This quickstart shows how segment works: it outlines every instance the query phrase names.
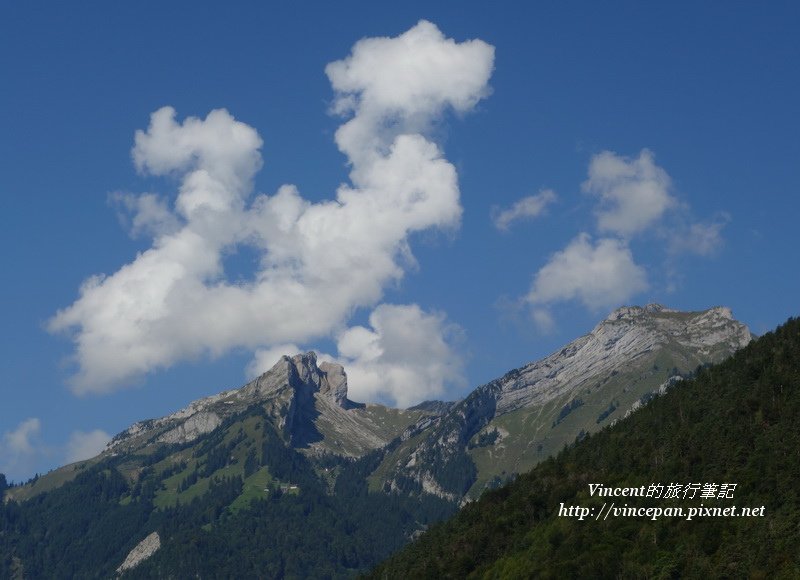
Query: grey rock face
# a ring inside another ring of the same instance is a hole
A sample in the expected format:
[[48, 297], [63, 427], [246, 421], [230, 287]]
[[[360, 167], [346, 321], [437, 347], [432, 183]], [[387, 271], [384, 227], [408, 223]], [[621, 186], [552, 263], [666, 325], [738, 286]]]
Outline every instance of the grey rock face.
[[289, 445], [312, 454], [331, 453], [354, 457], [383, 446], [398, 436], [400, 449], [388, 455], [379, 469], [383, 489], [403, 491], [412, 481], [423, 492], [458, 500], [495, 477], [523, 471], [575, 439], [622, 418], [626, 411], [637, 409], [675, 381], [672, 376], [693, 370], [697, 365], [720, 361], [752, 340], [748, 328], [734, 319], [728, 308], [718, 307], [699, 312], [680, 312], [656, 304], [618, 308], [588, 333], [546, 357], [509, 372], [477, 389], [457, 403], [429, 402], [405, 411], [354, 403], [347, 398], [347, 375], [339, 364], [318, 361], [314, 352], [282, 357], [271, 369], [241, 388], [199, 400], [166, 417], [137, 423], [111, 441], [106, 453], [124, 453], [154, 443], [188, 443], [215, 429], [229, 417], [258, 404]]
[[161, 546], [160, 536], [157, 532], [153, 532], [135, 546], [127, 556], [124, 562], [115, 570], [119, 574], [127, 570], [133, 569], [143, 561], [152, 556]]
[[[424, 412], [407, 414], [376, 405], [366, 406], [350, 401], [347, 397], [347, 377], [342, 365], [325, 361], [318, 365], [315, 353], [309, 352], [291, 357], [285, 355], [268, 371], [239, 389], [227, 391], [195, 401], [185, 408], [163, 418], [138, 422], [112, 439], [105, 453], [126, 453], [153, 443], [182, 444], [191, 442], [219, 427], [226, 419], [255, 405], [261, 405], [289, 445], [315, 453], [325, 451], [351, 456], [357, 456], [386, 444]], [[395, 424], [387, 426], [388, 414]]]
[[[528, 364], [478, 388], [433, 423], [417, 447], [395, 460], [393, 465], [382, 468], [392, 474], [389, 488], [396, 485], [392, 482], [413, 479], [425, 490], [438, 495], [463, 494], [470, 479], [454, 475], [467, 472], [471, 458], [479, 456], [483, 472], [475, 476], [484, 481], [501, 474], [501, 463], [508, 473], [528, 468], [545, 457], [535, 453], [549, 444], [555, 447], [574, 440], [581, 433], [596, 430], [619, 418], [614, 412], [621, 403], [634, 410], [654, 395], [650, 390], [673, 384], [678, 379], [665, 379], [670, 370], [658, 367], [667, 363], [688, 372], [698, 365], [720, 361], [747, 344], [752, 338], [746, 326], [734, 319], [729, 308], [718, 307], [699, 312], [679, 312], [654, 303], [643, 307], [623, 307], [614, 311], [590, 332], [541, 360]], [[503, 438], [491, 434], [496, 432], [504, 432]], [[483, 444], [477, 437], [484, 435]], [[570, 421], [563, 420], [571, 413]]]
[[172, 429], [158, 437], [158, 442], [171, 443], [182, 443], [195, 440], [201, 435], [211, 432], [222, 423], [220, 416], [213, 412], [200, 411], [190, 416], [184, 421]]
[[320, 393], [328, 397], [338, 406], [346, 409], [348, 405], [347, 394], [347, 378], [344, 369], [341, 365], [334, 363], [324, 362], [318, 365], [325, 378], [324, 382], [320, 387]]
[[644, 307], [623, 307], [614, 311], [588, 334], [579, 338], [546, 358], [521, 368], [513, 375], [501, 380], [497, 414], [510, 412], [520, 407], [544, 404], [568, 391], [579, 389], [597, 376], [610, 374], [623, 365], [635, 364], [639, 359], [668, 346], [678, 347], [693, 354], [699, 363], [715, 362], [748, 344], [752, 337], [747, 326], [733, 319], [730, 309], [719, 307], [696, 313], [679, 312], [657, 304], [651, 304]]
[[335, 389], [329, 385], [326, 373], [316, 366], [316, 354], [312, 352], [291, 357], [284, 356], [268, 371], [238, 390], [231, 390], [195, 401], [183, 409], [160, 419], [138, 422], [112, 440], [107, 447], [109, 451], [121, 451], [132, 446], [141, 446], [151, 442], [170, 443], [188, 443], [218, 427], [226, 418], [255, 404], [270, 403], [274, 417], [279, 426], [291, 431], [297, 409], [319, 392], [329, 393], [344, 406], [347, 401], [347, 387], [344, 372], [339, 365], [327, 365], [335, 381]]

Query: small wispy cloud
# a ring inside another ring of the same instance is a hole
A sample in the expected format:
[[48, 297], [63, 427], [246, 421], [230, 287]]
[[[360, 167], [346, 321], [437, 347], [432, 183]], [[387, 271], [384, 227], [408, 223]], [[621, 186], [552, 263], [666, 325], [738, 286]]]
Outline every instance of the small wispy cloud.
[[722, 212], [711, 221], [705, 222], [698, 222], [675, 227], [669, 234], [669, 251], [673, 254], [694, 254], [700, 256], [711, 256], [717, 253], [723, 245], [722, 231], [731, 220], [729, 214]]
[[502, 210], [498, 207], [493, 207], [491, 216], [494, 226], [501, 231], [508, 231], [513, 222], [525, 219], [531, 219], [539, 216], [543, 214], [549, 205], [557, 200], [557, 196], [555, 192], [549, 189], [545, 189], [534, 195], [525, 197], [517, 201], [509, 208]]
[[534, 317], [545, 326], [551, 326], [553, 321], [545, 315], [544, 307], [553, 303], [577, 299], [587, 308], [594, 311], [614, 306], [647, 289], [648, 285], [645, 269], [635, 263], [631, 250], [624, 241], [612, 238], [601, 238], [595, 244], [587, 233], [581, 233], [562, 250], [553, 254], [547, 263], [535, 275], [527, 300], [535, 308]]
[[[576, 301], [591, 311], [618, 306], [650, 288], [646, 269], [635, 261], [631, 244], [643, 239], [661, 246], [667, 258], [662, 267], [669, 281], [665, 291], [674, 291], [678, 275], [673, 258], [679, 254], [714, 255], [723, 244], [722, 231], [731, 218], [723, 212], [708, 222], [691, 221], [689, 204], [680, 202], [672, 193], [672, 180], [666, 171], [656, 164], [653, 152], [643, 148], [637, 157], [625, 157], [610, 151], [604, 151], [591, 157], [588, 169], [588, 177], [582, 184], [582, 191], [598, 199], [594, 212], [599, 238], [594, 242], [589, 233], [582, 232], [562, 250], [553, 254], [534, 276], [530, 290], [522, 301], [529, 305], [534, 324], [542, 332], [549, 332], [556, 325], [550, 307], [557, 302]], [[508, 217], [516, 215], [509, 209]]]
[[111, 435], [100, 429], [96, 429], [88, 432], [77, 431], [72, 432], [66, 446], [65, 459], [67, 463], [71, 463], [92, 458], [100, 453], [111, 439]]
[[120, 222], [129, 232], [132, 238], [136, 238], [142, 236], [159, 237], [177, 232], [180, 228], [180, 222], [170, 209], [165, 199], [155, 194], [149, 193], [138, 195], [120, 192], [114, 192], [108, 196], [108, 202], [117, 209], [117, 215]]
[[42, 422], [39, 418], [33, 417], [23, 421], [14, 429], [3, 434], [0, 438], [0, 471], [16, 481], [22, 481], [32, 476], [40, 467], [42, 463], [56, 462], [60, 463], [64, 462], [69, 463], [94, 457], [101, 452], [111, 437], [107, 432], [97, 429], [86, 432], [78, 430], [72, 432], [65, 444], [49, 446], [42, 439]]
[[11, 453], [21, 455], [30, 455], [37, 451], [38, 445], [33, 441], [39, 437], [41, 430], [41, 421], [37, 418], [30, 418], [20, 423], [17, 428], [5, 434], [3, 439], [6, 450]]
[[41, 438], [41, 431], [42, 425], [39, 418], [32, 417], [21, 422], [16, 428], [4, 433], [0, 439], [0, 472], [5, 473], [10, 479], [19, 480], [30, 476], [40, 460], [48, 455], [48, 451]]
[[647, 149], [643, 149], [637, 158], [633, 159], [621, 156], [609, 151], [603, 151], [592, 158], [589, 167], [589, 178], [581, 185], [585, 192], [599, 197], [600, 203], [596, 213], [598, 231], [606, 233], [617, 234], [624, 237], [629, 237], [642, 231], [655, 222], [670, 208], [675, 206], [677, 202], [670, 193], [671, 179], [665, 170], [655, 164], [653, 153]]
[[283, 344], [273, 346], [269, 348], [260, 348], [255, 351], [252, 359], [246, 368], [245, 373], [247, 380], [251, 380], [270, 370], [284, 355], [291, 357], [303, 351], [295, 344]]

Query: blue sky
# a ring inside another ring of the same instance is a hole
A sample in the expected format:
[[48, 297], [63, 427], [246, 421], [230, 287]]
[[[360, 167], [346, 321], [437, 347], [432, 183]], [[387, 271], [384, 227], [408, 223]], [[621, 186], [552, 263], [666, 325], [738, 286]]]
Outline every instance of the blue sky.
[[635, 2], [520, 3], [499, 8], [484, 2], [378, 6], [374, 3], [162, 3], [67, 5], [33, 2], [4, 7], [0, 16], [0, 244], [3, 268], [0, 433], [0, 470], [17, 481], [87, 454], [136, 420], [167, 414], [199, 397], [240, 385], [285, 350], [314, 349], [346, 364], [353, 398], [405, 404], [432, 397], [454, 398], [512, 368], [539, 358], [588, 330], [617, 305], [656, 302], [691, 311], [723, 304], [758, 334], [798, 314], [797, 227], [800, 44], [795, 31], [800, 11], [793, 2], [745, 6], [721, 2], [651, 5]]

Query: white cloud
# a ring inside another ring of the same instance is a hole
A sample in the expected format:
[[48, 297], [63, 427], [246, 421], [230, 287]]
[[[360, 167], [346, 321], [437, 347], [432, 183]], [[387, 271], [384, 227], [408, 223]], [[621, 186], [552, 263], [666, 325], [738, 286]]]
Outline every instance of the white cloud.
[[709, 222], [698, 222], [679, 228], [672, 232], [669, 242], [669, 249], [672, 254], [688, 253], [703, 256], [712, 256], [723, 246], [722, 230], [730, 220], [729, 216], [723, 213], [714, 220]]
[[57, 448], [51, 448], [45, 445], [41, 438], [42, 424], [39, 418], [29, 418], [19, 424], [14, 430], [4, 433], [0, 441], [0, 472], [6, 473], [13, 479], [20, 481], [31, 476], [33, 472], [42, 461], [58, 453], [64, 452], [64, 459], [69, 463], [90, 458], [100, 453], [111, 438], [109, 434], [101, 430], [94, 430], [89, 432], [75, 431], [71, 434], [66, 444]]
[[303, 351], [295, 344], [283, 344], [267, 348], [261, 348], [256, 350], [252, 359], [245, 371], [247, 380], [255, 379], [272, 368], [284, 355], [293, 356]]
[[613, 233], [628, 237], [640, 232], [658, 220], [667, 210], [676, 205], [676, 201], [670, 194], [671, 181], [665, 170], [655, 164], [653, 154], [644, 148], [636, 159], [621, 157], [610, 151], [605, 151], [592, 157], [589, 168], [589, 178], [581, 185], [584, 191], [600, 197], [600, 207], [596, 212], [599, 231]]
[[224, 209], [249, 193], [253, 177], [262, 165], [259, 149], [263, 143], [255, 130], [243, 123], [237, 121], [224, 109], [214, 110], [203, 120], [196, 118], [188, 118], [181, 124], [176, 122], [174, 108], [164, 107], [152, 114], [150, 126], [147, 131], [136, 131], [132, 157], [136, 167], [140, 171], [154, 175], [174, 175], [185, 179], [177, 205], [182, 214], [187, 217], [200, 208]]
[[353, 118], [341, 126], [336, 133], [336, 142], [354, 165], [364, 164], [371, 165], [371, 158], [385, 154], [385, 149], [398, 134], [424, 132], [430, 123], [447, 106], [459, 112], [467, 112], [490, 93], [488, 82], [493, 68], [494, 48], [479, 39], [461, 43], [445, 38], [434, 24], [421, 20], [415, 27], [396, 38], [367, 38], [357, 42], [348, 58], [328, 64], [325, 71], [336, 93], [332, 110], [342, 114], [353, 114]]
[[91, 458], [99, 454], [110, 440], [111, 436], [98, 428], [89, 432], [75, 431], [71, 434], [67, 446], [65, 459], [67, 463], [71, 463]]
[[[312, 203], [302, 198], [294, 185], [282, 186], [274, 196], [260, 195], [248, 203], [254, 175], [261, 168], [260, 139], [256, 131], [222, 110], [212, 111], [204, 120], [192, 117], [177, 123], [174, 110], [168, 106], [153, 113], [148, 131], [137, 131], [132, 156], [140, 172], [177, 177], [181, 184], [172, 211], [155, 197], [121, 198], [133, 212], [133, 231], [153, 235], [152, 246], [113, 274], [89, 277], [81, 287], [79, 299], [49, 320], [50, 331], [72, 331], [77, 371], [71, 382], [75, 393], [107, 392], [144, 373], [200, 356], [218, 356], [234, 348], [271, 350], [274, 345], [302, 342], [329, 335], [342, 326], [357, 308], [377, 304], [386, 285], [401, 278], [413, 257], [407, 240], [414, 231], [458, 227], [461, 211], [456, 171], [437, 146], [421, 133], [448, 108], [465, 113], [489, 92], [488, 82], [493, 66], [493, 48], [479, 40], [458, 43], [444, 37], [433, 24], [424, 21], [397, 38], [364, 39], [356, 44], [349, 58], [330, 64], [326, 70], [336, 94], [334, 110], [350, 118], [336, 132], [336, 142], [351, 164], [350, 184], [340, 185], [333, 200]], [[243, 244], [259, 250], [261, 265], [250, 281], [231, 283], [225, 277], [223, 257]]]
[[590, 310], [612, 307], [628, 300], [636, 294], [648, 288], [646, 272], [635, 263], [631, 251], [623, 241], [610, 238], [599, 239], [594, 245], [588, 234], [581, 232], [565, 249], [554, 254], [549, 261], [535, 276], [527, 301], [539, 309], [534, 310], [535, 318], [541, 323], [552, 326], [552, 320], [546, 310], [540, 307], [556, 302], [578, 299]]
[[550, 311], [545, 308], [532, 308], [531, 315], [536, 326], [541, 333], [548, 334], [555, 328], [555, 321]]
[[4, 433], [0, 442], [0, 472], [5, 473], [10, 479], [19, 480], [29, 476], [35, 467], [38, 460], [48, 453], [41, 440], [41, 421], [37, 418], [28, 418], [20, 423], [14, 430]]
[[553, 202], [557, 199], [557, 195], [552, 190], [546, 189], [535, 195], [525, 197], [519, 200], [510, 208], [501, 211], [499, 208], [493, 208], [492, 220], [496, 228], [502, 231], [507, 231], [513, 222], [521, 219], [537, 217], [543, 213], [549, 204]]
[[[599, 198], [595, 211], [598, 233], [609, 234], [593, 242], [588, 233], [581, 233], [562, 250], [554, 254], [536, 274], [528, 294], [521, 302], [529, 304], [531, 318], [538, 329], [548, 333], [554, 328], [555, 322], [549, 306], [556, 302], [576, 300], [592, 311], [618, 306], [650, 287], [645, 270], [635, 262], [629, 243], [632, 238], [649, 228], [655, 233], [650, 239], [664, 245], [668, 255], [687, 253], [710, 257], [722, 246], [722, 230], [730, 218], [724, 212], [710, 222], [690, 222], [688, 204], [679, 202], [671, 193], [671, 179], [664, 169], [655, 164], [652, 152], [643, 148], [636, 159], [623, 157], [607, 150], [592, 157], [588, 171], [588, 178], [582, 185], [583, 191]], [[677, 275], [669, 258], [663, 267], [667, 272], [669, 281], [668, 292], [674, 291]], [[516, 216], [515, 207], [495, 217], [499, 228], [508, 225], [497, 218]]]
[[446, 321], [444, 314], [423, 312], [418, 305], [398, 305], [380, 304], [369, 316], [369, 328], [360, 326], [350, 328], [340, 334], [337, 341], [338, 361], [343, 364], [348, 376], [349, 398], [358, 401], [386, 400], [405, 408], [424, 400], [447, 396], [448, 388], [465, 384], [463, 358], [456, 350], [462, 330]]
[[122, 224], [129, 229], [131, 236], [135, 238], [143, 235], [155, 237], [176, 232], [180, 229], [180, 224], [167, 205], [167, 201], [155, 194], [149, 193], [138, 195], [128, 193], [116, 192], [109, 195], [109, 202], [118, 208], [118, 216]]
[[4, 443], [7, 450], [13, 454], [28, 455], [36, 452], [36, 445], [33, 441], [39, 437], [41, 430], [41, 421], [37, 418], [29, 418], [18, 425], [16, 429], [4, 435]]

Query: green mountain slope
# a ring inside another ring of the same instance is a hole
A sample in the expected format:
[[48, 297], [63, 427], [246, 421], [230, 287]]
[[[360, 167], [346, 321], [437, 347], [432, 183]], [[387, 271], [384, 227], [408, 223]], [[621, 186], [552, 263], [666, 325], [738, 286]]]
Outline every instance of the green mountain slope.
[[[214, 432], [228, 419], [257, 407], [287, 445], [302, 452], [310, 458], [334, 455], [345, 458], [354, 458], [384, 446], [421, 420], [427, 421], [438, 415], [436, 410], [415, 409], [403, 410], [388, 408], [380, 405], [355, 403], [347, 399], [346, 377], [341, 366], [324, 362], [318, 366], [314, 352], [292, 357], [284, 357], [270, 370], [241, 388], [224, 392], [192, 402], [185, 408], [165, 417], [138, 422], [113, 438], [105, 451], [93, 459], [56, 469], [27, 484], [8, 490], [9, 497], [18, 501], [25, 501], [41, 493], [53, 490], [70, 481], [83, 469], [110, 457], [127, 457], [119, 464], [125, 476], [134, 481], [143, 466], [141, 459], [155, 453], [163, 454], [165, 447], [184, 447]], [[185, 452], [174, 455], [170, 452], [162, 458], [163, 466], [190, 461], [181, 471], [192, 470], [198, 462], [187, 457]], [[242, 445], [238, 445], [234, 459], [241, 462]], [[247, 437], [255, 436], [251, 425], [245, 425]], [[180, 483], [178, 472], [167, 485]], [[225, 475], [237, 475], [239, 469]]]
[[314, 353], [282, 358], [271, 370], [242, 388], [199, 400], [167, 417], [139, 422], [114, 438], [105, 451], [93, 459], [63, 467], [24, 485], [8, 488], [3, 478], [0, 506], [0, 578], [108, 578], [118, 574], [133, 578], [244, 577], [347, 578], [372, 566], [403, 545], [423, 527], [456, 511], [456, 504], [434, 497], [393, 496], [368, 492], [366, 476], [399, 434], [426, 424], [438, 415], [436, 409], [399, 410], [349, 402], [343, 368], [329, 363], [316, 364]]
[[346, 376], [341, 365], [317, 361], [313, 352], [281, 359], [271, 370], [241, 388], [198, 400], [166, 417], [138, 422], [115, 437], [98, 457], [57, 469], [28, 483], [2, 490], [6, 500], [0, 504], [0, 577], [109, 577], [119, 572], [131, 577], [235, 576], [346, 577], [367, 570], [436, 521], [453, 513], [463, 499], [533, 466], [576, 439], [606, 427], [681, 373], [724, 357], [751, 340], [749, 331], [724, 308], [687, 313], [651, 305], [618, 309], [589, 333], [548, 357], [515, 370], [480, 388], [458, 403], [428, 402], [404, 411], [349, 401]]
[[26, 502], [0, 502], [0, 578], [111, 578], [136, 545], [155, 532], [161, 548], [122, 575], [133, 578], [233, 577], [346, 578], [373, 565], [403, 545], [417, 529], [454, 512], [455, 506], [434, 497], [412, 498], [368, 493], [365, 477], [373, 457], [369, 454], [359, 461], [333, 455], [309, 457], [286, 444], [283, 433], [272, 424], [268, 405], [252, 407], [228, 418], [213, 431], [190, 442], [145, 447], [131, 454], [103, 456], [92, 463], [74, 465], [74, 478], [55, 490], [35, 495]]
[[544, 358], [514, 370], [476, 389], [467, 397], [453, 406], [418, 439], [407, 443], [386, 458], [369, 480], [373, 488], [404, 489], [413, 481], [429, 493], [453, 500], [478, 497], [482, 491], [531, 468], [580, 437], [597, 432], [648, 401], [696, 367], [723, 360], [750, 341], [752, 336], [746, 326], [734, 319], [729, 309], [721, 307], [695, 312], [679, 312], [654, 303], [643, 307], [622, 307], [613, 312], [590, 332]]
[[[627, 419], [572, 446], [501, 489], [486, 493], [448, 522], [435, 526], [418, 540], [372, 572], [372, 578], [796, 578], [800, 576], [800, 494], [797, 483], [800, 472], [800, 319], [790, 319], [784, 326], [756, 340], [723, 363], [699, 371], [695, 379], [683, 382]], [[732, 497], [685, 499], [591, 496], [590, 483], [611, 487], [736, 483]], [[682, 508], [684, 516], [626, 517], [614, 513], [604, 518], [600, 509], [614, 507]], [[724, 509], [736, 506], [736, 517], [699, 515], [687, 521], [688, 509], [701, 507]], [[594, 509], [584, 520], [559, 514], [562, 504]], [[742, 508], [755, 508], [756, 516], [742, 516]]]

